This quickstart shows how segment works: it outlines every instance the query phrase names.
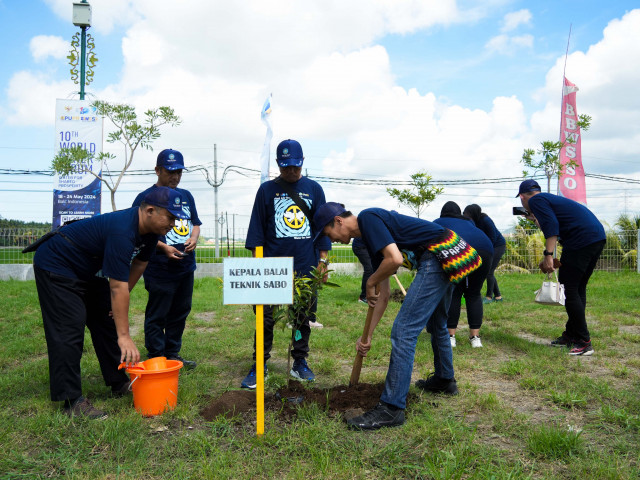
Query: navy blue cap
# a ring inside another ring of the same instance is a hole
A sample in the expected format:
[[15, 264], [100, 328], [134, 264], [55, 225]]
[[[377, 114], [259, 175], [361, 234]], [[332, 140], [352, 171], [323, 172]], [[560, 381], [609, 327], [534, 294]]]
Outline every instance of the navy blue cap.
[[158, 154], [157, 158], [157, 162], [156, 166], [160, 166], [165, 168], [170, 171], [181, 169], [185, 169], [183, 155], [179, 151], [171, 149], [165, 149]]
[[278, 146], [276, 160], [279, 167], [287, 167], [291, 166], [298, 167], [302, 166], [304, 158], [302, 148], [299, 142], [289, 139], [288, 139], [281, 142]]
[[537, 181], [530, 179], [526, 180], [524, 180], [520, 185], [518, 194], [515, 196], [516, 198], [521, 194], [530, 192], [535, 191], [541, 191], [541, 188], [537, 182]]
[[182, 204], [182, 197], [177, 191], [168, 187], [156, 187], [149, 192], [145, 197], [143, 201], [147, 204], [157, 206], [165, 209], [174, 216], [178, 218], [187, 220], [191, 217], [183, 211]]
[[319, 207], [316, 211], [313, 218], [314, 227], [318, 230], [314, 238], [314, 242], [321, 236], [323, 235], [323, 229], [336, 217], [347, 211], [343, 205], [335, 202], [327, 202]]

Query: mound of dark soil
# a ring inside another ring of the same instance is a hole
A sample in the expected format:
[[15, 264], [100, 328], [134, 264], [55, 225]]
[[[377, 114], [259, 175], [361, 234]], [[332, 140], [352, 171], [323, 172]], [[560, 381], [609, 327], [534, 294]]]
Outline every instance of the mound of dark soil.
[[390, 297], [390, 301], [398, 302], [399, 303], [403, 303], [405, 297], [401, 290], [397, 289], [396, 289], [391, 292]]
[[[348, 418], [358, 415], [375, 407], [384, 388], [384, 384], [370, 384], [364, 383], [351, 386], [336, 386], [328, 389], [308, 388], [298, 381], [290, 380], [287, 386], [279, 390], [274, 394], [265, 394], [265, 410], [278, 412], [285, 420], [295, 416], [299, 405], [315, 403], [330, 415]], [[250, 412], [255, 412], [256, 406], [255, 391], [243, 390], [226, 391], [219, 397], [215, 399], [200, 412], [205, 419], [210, 421], [221, 415], [227, 418]]]

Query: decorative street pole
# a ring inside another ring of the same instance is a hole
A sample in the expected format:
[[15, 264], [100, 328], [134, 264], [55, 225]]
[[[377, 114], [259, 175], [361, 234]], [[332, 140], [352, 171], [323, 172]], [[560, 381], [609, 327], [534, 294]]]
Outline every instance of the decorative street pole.
[[[85, 100], [85, 85], [89, 85], [92, 81], [94, 75], [93, 68], [98, 60], [93, 51], [95, 45], [93, 39], [90, 34], [87, 34], [87, 30], [91, 25], [91, 7], [87, 0], [73, 3], [73, 24], [81, 28], [80, 39], [77, 32], [73, 37], [71, 44], [72, 48], [68, 57], [69, 63], [72, 67], [70, 71], [71, 77], [75, 84], [80, 83], [80, 100]], [[78, 62], [80, 65], [79, 80], [78, 77]], [[80, 52], [79, 54], [77, 48], [80, 45]]]

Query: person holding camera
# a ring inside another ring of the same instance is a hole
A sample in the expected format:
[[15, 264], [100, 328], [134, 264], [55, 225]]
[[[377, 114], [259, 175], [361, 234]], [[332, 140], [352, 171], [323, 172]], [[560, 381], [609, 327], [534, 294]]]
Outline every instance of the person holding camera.
[[546, 241], [543, 260], [541, 266], [542, 272], [549, 273], [555, 271], [554, 254], [558, 241], [562, 246], [559, 271], [559, 282], [565, 286], [565, 307], [568, 317], [564, 331], [561, 336], [551, 342], [551, 345], [570, 348], [569, 354], [589, 356], [594, 353], [586, 320], [586, 286], [606, 243], [606, 236], [603, 226], [593, 213], [582, 204], [557, 195], [542, 192], [538, 183], [532, 179], [521, 182], [517, 196], [528, 213], [527, 218], [535, 222], [543, 232]]

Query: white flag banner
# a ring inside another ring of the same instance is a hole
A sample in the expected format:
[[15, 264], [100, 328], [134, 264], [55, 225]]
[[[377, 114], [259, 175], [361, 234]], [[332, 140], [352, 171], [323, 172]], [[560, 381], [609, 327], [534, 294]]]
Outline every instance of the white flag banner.
[[267, 128], [266, 134], [261, 155], [261, 177], [260, 182], [261, 184], [269, 180], [270, 152], [270, 147], [273, 134], [270, 121], [270, 117], [272, 110], [272, 95], [270, 94], [264, 103], [261, 114], [261, 119]]
[[[63, 148], [69, 148], [81, 146], [95, 157], [102, 151], [102, 119], [91, 105], [91, 101], [56, 99], [56, 118], [55, 125], [56, 131], [55, 150], [56, 154]], [[55, 175], [53, 190], [53, 229], [69, 220], [92, 217], [101, 213], [101, 181], [89, 172], [74, 172], [66, 176]], [[96, 161], [89, 161], [86, 166], [97, 175], [101, 175], [101, 163]]]

